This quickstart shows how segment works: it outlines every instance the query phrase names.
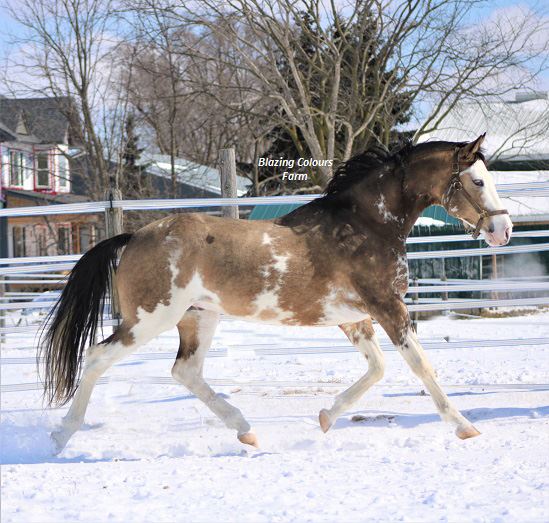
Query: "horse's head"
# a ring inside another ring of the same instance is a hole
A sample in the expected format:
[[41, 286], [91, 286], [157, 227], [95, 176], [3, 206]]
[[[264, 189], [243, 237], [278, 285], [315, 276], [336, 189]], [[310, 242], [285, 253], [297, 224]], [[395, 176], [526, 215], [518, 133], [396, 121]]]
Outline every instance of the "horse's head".
[[498, 246], [507, 244], [510, 240], [512, 229], [512, 223], [497, 193], [494, 181], [486, 166], [485, 161], [480, 149], [486, 134], [482, 134], [474, 141], [469, 143], [457, 145], [453, 153], [449, 183], [441, 202], [449, 214], [457, 218], [474, 229], [473, 235], [475, 239], [480, 233], [490, 246]]

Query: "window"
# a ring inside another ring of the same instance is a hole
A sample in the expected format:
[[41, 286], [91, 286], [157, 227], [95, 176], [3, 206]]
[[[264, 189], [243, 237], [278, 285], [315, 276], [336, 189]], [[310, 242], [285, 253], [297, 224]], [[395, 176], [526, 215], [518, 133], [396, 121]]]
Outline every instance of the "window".
[[95, 243], [95, 226], [91, 224], [89, 225], [80, 225], [79, 230], [79, 240], [80, 252], [83, 253], [87, 252]]
[[12, 228], [13, 248], [13, 257], [22, 257], [26, 256], [25, 233], [25, 228], [17, 226]]
[[70, 254], [71, 250], [71, 230], [70, 225], [62, 225], [58, 227], [58, 255]]
[[37, 167], [36, 174], [36, 187], [45, 188], [50, 188], [50, 176], [49, 155], [47, 152], [37, 153], [36, 162]]
[[48, 249], [47, 232], [46, 228], [40, 227], [36, 227], [35, 232], [36, 243], [37, 253], [38, 256], [48, 256]]
[[24, 156], [22, 152], [16, 151], [10, 151], [10, 186], [19, 187], [23, 187], [24, 173]]
[[59, 187], [64, 189], [68, 188], [69, 182], [69, 176], [68, 161], [66, 157], [61, 153], [58, 157], [59, 165]]

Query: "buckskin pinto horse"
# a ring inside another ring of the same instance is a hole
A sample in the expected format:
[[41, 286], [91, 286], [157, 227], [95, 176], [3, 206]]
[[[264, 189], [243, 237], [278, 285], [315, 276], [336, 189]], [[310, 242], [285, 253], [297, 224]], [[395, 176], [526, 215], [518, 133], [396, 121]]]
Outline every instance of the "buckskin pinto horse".
[[[455, 424], [457, 436], [465, 440], [480, 433], [452, 404], [436, 380], [435, 374], [411, 325], [403, 298], [408, 288], [408, 273], [405, 242], [416, 220], [427, 206], [441, 203], [449, 213], [474, 228], [474, 236], [481, 234], [490, 246], [508, 244], [513, 225], [500, 200], [480, 149], [485, 135], [470, 143], [430, 142], [404, 148], [393, 154], [377, 152], [359, 155], [339, 167], [322, 197], [274, 221], [244, 221], [185, 213], [170, 216], [154, 222], [131, 234], [123, 234], [103, 241], [82, 256], [70, 274], [62, 294], [47, 323], [41, 344], [45, 362], [45, 394], [50, 403], [73, 402], [59, 429], [51, 434], [58, 452], [62, 450], [73, 433], [81, 426], [93, 387], [107, 368], [163, 332], [177, 326], [181, 342], [171, 374], [184, 385], [231, 429], [235, 429], [241, 443], [258, 446], [256, 435], [240, 411], [214, 392], [203, 378], [203, 362], [222, 314], [247, 320], [289, 326], [339, 326], [368, 362], [367, 374], [335, 398], [332, 408], [320, 410], [319, 423], [325, 433], [384, 373], [384, 358], [371, 323], [375, 317], [415, 374], [424, 382], [442, 419]], [[118, 251], [125, 246], [114, 277], [123, 321], [112, 336], [88, 348], [83, 372], [79, 380], [86, 347], [95, 337]]]

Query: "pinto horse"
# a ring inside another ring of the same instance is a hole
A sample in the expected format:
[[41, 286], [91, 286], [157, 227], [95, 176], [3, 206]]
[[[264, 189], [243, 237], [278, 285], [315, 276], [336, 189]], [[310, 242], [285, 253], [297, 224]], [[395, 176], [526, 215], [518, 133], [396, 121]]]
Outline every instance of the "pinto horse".
[[[257, 437], [240, 411], [212, 390], [203, 377], [203, 362], [222, 314], [246, 320], [289, 326], [339, 326], [368, 362], [368, 371], [354, 384], [336, 397], [332, 408], [320, 410], [319, 423], [325, 433], [384, 373], [384, 358], [371, 324], [376, 319], [415, 374], [424, 382], [442, 419], [455, 425], [457, 436], [464, 439], [480, 434], [452, 404], [440, 385], [410, 322], [404, 299], [409, 284], [405, 241], [417, 219], [428, 205], [438, 204], [474, 229], [473, 237], [482, 234], [488, 245], [505, 245], [510, 239], [512, 223], [498, 196], [480, 149], [484, 135], [469, 143], [431, 142], [402, 148], [394, 153], [364, 153], [343, 164], [330, 182], [323, 196], [283, 217], [268, 221], [244, 221], [187, 213], [172, 215], [152, 223], [131, 234], [123, 234], [103, 241], [82, 256], [70, 274], [66, 286], [47, 323], [41, 344], [45, 365], [45, 394], [51, 404], [74, 400], [59, 429], [51, 434], [59, 452], [82, 423], [94, 384], [109, 367], [165, 331], [177, 326], [181, 343], [171, 373], [231, 429], [242, 443], [257, 446]], [[109, 285], [115, 284], [123, 321], [109, 338], [84, 350], [94, 340]], [[110, 281], [120, 249], [124, 247], [113, 282]]]

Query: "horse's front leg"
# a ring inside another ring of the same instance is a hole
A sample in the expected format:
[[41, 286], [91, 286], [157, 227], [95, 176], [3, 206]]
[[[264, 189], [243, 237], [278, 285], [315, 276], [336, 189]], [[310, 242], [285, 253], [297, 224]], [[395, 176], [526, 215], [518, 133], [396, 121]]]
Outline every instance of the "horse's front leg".
[[337, 396], [331, 409], [322, 409], [319, 414], [319, 421], [323, 431], [327, 432], [340, 415], [347, 410], [361, 398], [368, 389], [383, 377], [384, 369], [384, 357], [378, 342], [373, 328], [371, 318], [357, 323], [345, 324], [339, 326], [347, 336], [353, 345], [365, 356], [368, 361], [368, 372], [350, 387]]
[[452, 405], [449, 399], [438, 383], [433, 369], [412, 327], [406, 306], [400, 298], [396, 296], [386, 304], [376, 306], [376, 311], [371, 311], [389, 336], [392, 342], [416, 375], [423, 381], [433, 400], [442, 419], [456, 425], [456, 435], [462, 439], [474, 437], [480, 434], [470, 422], [456, 409]]

